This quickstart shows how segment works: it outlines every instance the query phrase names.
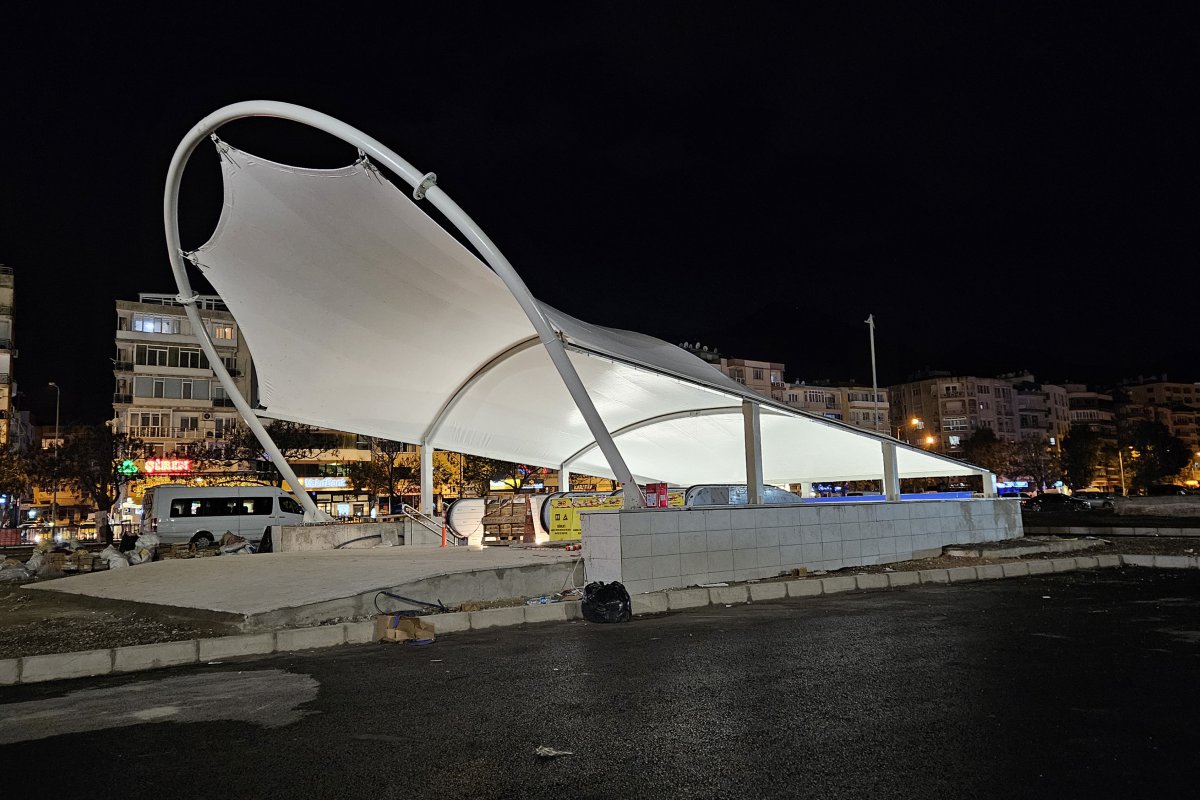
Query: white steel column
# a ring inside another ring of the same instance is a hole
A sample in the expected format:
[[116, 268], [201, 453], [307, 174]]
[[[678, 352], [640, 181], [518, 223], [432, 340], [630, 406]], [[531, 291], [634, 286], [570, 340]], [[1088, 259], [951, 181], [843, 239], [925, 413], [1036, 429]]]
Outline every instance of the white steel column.
[[417, 187], [417, 193], [422, 195], [466, 236], [504, 283], [528, 317], [578, 409], [615, 476], [625, 489], [622, 495], [624, 508], [639, 508], [645, 505], [642, 494], [568, 355], [558, 334], [545, 319], [523, 280], [495, 245], [460, 207], [435, 184], [430, 184], [428, 175]]
[[747, 495], [749, 505], [759, 505], [763, 503], [763, 470], [761, 440], [760, 405], [744, 399], [742, 406], [744, 425], [746, 465]]
[[900, 483], [898, 471], [897, 451], [895, 443], [887, 441], [881, 441], [883, 464], [883, 491], [886, 501], [893, 502], [900, 502]]
[[981, 475], [983, 483], [983, 494], [985, 498], [994, 498], [998, 497], [995, 473], [988, 471], [981, 471]]
[[570, 491], [570, 486], [571, 472], [568, 466], [565, 464], [560, 467], [558, 471], [559, 491], [564, 492]]
[[420, 447], [419, 453], [420, 473], [420, 513], [430, 516], [434, 515], [433, 490], [433, 457], [434, 447], [424, 443]]

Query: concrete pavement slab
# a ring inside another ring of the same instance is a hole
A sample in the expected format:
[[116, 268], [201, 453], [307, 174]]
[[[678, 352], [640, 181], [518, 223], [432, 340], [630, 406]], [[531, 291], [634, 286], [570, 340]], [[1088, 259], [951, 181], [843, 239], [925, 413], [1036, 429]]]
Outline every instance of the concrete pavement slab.
[[20, 677], [20, 659], [5, 659], [0, 661], [0, 686], [5, 685], [11, 685], [17, 683]]
[[557, 549], [513, 548], [390, 548], [277, 553], [198, 559], [173, 559], [30, 585], [23, 590], [76, 596], [100, 607], [106, 602], [143, 604], [195, 615], [220, 615], [221, 620], [239, 623], [247, 630], [312, 624], [339, 617], [363, 616], [375, 613], [374, 596], [385, 588], [416, 599], [455, 605], [471, 600], [481, 601], [558, 592], [571, 572], [582, 582], [577, 557]]

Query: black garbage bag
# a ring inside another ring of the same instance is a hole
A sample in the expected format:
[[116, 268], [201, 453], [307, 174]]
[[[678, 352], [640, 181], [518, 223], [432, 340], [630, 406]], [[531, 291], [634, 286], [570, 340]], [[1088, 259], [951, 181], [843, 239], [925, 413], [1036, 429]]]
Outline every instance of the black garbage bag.
[[582, 614], [587, 621], [599, 623], [617, 623], [630, 621], [632, 617], [631, 602], [630, 596], [622, 583], [614, 581], [610, 583], [594, 582], [587, 584], [584, 588], [582, 603]]

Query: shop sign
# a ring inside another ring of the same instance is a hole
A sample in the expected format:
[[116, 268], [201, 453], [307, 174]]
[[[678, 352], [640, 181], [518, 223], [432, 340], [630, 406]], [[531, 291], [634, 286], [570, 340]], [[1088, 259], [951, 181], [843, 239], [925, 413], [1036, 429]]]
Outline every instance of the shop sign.
[[192, 470], [192, 459], [151, 458], [144, 461], [143, 469], [149, 475], [181, 475], [190, 474]]
[[299, 477], [300, 484], [307, 490], [320, 489], [350, 489], [349, 478], [344, 476], [340, 477]]

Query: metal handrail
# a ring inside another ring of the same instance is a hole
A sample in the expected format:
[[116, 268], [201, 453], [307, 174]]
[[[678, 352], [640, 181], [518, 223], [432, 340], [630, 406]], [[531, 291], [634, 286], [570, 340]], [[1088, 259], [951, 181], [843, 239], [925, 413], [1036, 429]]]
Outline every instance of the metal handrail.
[[435, 534], [441, 535], [444, 527], [448, 537], [453, 539], [455, 545], [460, 545], [466, 541], [466, 537], [461, 536], [449, 528], [448, 524], [439, 523], [436, 519], [423, 513], [419, 509], [402, 502], [400, 506], [401, 515], [422, 525]]

